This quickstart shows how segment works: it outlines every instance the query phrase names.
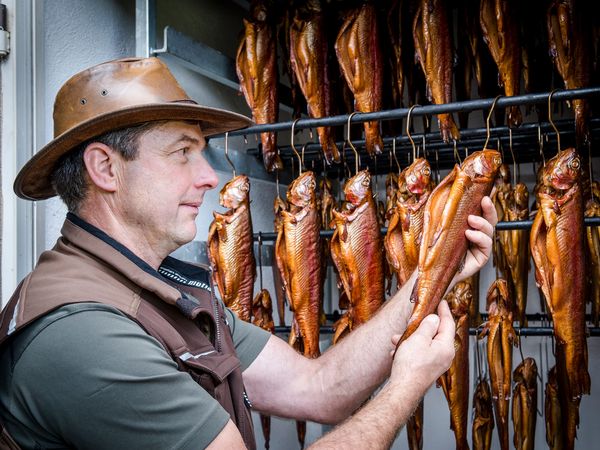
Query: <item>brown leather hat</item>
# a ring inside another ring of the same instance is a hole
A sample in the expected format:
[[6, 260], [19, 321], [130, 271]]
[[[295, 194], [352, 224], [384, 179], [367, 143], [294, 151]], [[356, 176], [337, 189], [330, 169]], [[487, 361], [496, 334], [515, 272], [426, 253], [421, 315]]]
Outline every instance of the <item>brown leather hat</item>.
[[33, 156], [20, 171], [14, 183], [14, 191], [21, 198], [32, 200], [42, 200], [56, 195], [51, 183], [51, 175], [59, 158], [83, 142], [110, 131], [137, 125], [150, 121], [169, 120], [190, 120], [199, 122], [204, 135], [208, 136], [249, 126], [253, 122], [245, 116], [220, 109], [201, 106], [189, 98], [163, 62], [156, 57], [142, 59], [134, 58], [111, 61], [93, 67], [76, 74], [63, 85], [57, 94], [54, 106], [54, 139]]

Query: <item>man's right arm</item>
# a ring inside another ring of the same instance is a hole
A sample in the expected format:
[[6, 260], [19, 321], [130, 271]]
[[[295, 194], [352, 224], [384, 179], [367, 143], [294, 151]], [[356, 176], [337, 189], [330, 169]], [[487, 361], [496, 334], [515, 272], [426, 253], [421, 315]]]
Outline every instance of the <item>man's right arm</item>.
[[[433, 382], [448, 369], [454, 356], [454, 347], [455, 325], [446, 301], [442, 301], [438, 309], [439, 316], [431, 315], [426, 318], [415, 332], [399, 348], [393, 362], [391, 375], [388, 381], [375, 397], [333, 430], [312, 444], [311, 448], [356, 448], [357, 443], [368, 443], [370, 448], [389, 448], [398, 432], [415, 410], [419, 402]], [[214, 440], [209, 448], [244, 448], [242, 438], [231, 420]], [[394, 345], [401, 338], [398, 334], [394, 339]]]

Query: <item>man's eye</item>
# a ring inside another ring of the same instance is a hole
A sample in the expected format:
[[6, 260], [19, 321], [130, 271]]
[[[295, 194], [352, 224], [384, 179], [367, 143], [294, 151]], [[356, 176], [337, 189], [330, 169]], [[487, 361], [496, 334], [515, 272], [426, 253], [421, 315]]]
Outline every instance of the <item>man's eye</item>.
[[179, 150], [183, 155], [187, 155], [187, 154], [189, 151], [189, 147], [184, 147], [186, 148], [183, 148]]

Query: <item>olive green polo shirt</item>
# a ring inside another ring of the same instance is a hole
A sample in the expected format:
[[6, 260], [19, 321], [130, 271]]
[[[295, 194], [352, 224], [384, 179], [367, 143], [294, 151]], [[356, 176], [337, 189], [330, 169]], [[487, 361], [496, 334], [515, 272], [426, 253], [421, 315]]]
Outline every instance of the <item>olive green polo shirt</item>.
[[[96, 303], [81, 303], [65, 306], [39, 319], [9, 341], [0, 351], [0, 416], [11, 435], [25, 448], [40, 448], [181, 449], [206, 447], [221, 431], [229, 419], [228, 413], [186, 373], [178, 370], [177, 365], [156, 339], [150, 336], [136, 323], [114, 308]], [[240, 320], [230, 311], [226, 309], [228, 322], [243, 371], [253, 362], [271, 336], [268, 332]]]

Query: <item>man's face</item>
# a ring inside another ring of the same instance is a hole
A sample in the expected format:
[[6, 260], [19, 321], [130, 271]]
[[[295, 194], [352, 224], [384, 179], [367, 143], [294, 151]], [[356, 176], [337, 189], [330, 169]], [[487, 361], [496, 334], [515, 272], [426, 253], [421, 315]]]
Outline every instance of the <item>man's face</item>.
[[185, 122], [173, 121], [157, 126], [139, 138], [137, 159], [130, 161], [124, 161], [119, 172], [119, 186], [116, 206], [128, 228], [140, 231], [138, 238], [158, 252], [163, 252], [165, 256], [180, 246], [192, 240], [196, 234], [195, 220], [205, 192], [216, 187], [218, 180], [216, 173], [204, 158], [203, 152], [206, 142], [198, 125]]

